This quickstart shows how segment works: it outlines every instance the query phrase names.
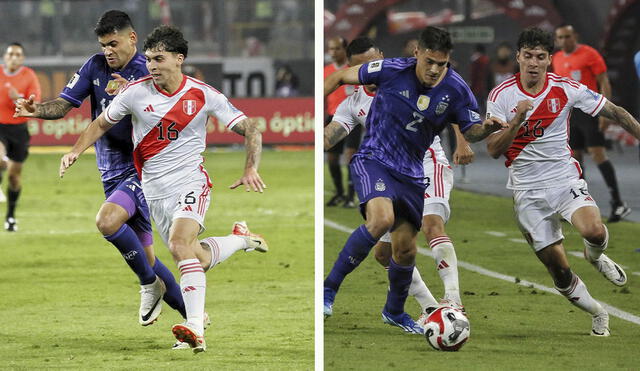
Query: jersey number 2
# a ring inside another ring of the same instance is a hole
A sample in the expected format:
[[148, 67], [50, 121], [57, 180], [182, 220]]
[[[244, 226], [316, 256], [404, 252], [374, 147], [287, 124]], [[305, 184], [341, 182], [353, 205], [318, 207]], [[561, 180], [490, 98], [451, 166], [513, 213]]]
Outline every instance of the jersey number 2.
[[419, 130], [414, 125], [421, 124], [425, 117], [417, 112], [413, 111], [413, 114], [414, 120], [408, 123], [405, 127], [405, 129], [413, 132], [417, 132]]
[[160, 121], [156, 126], [159, 130], [158, 140], [165, 140], [165, 138], [171, 141], [177, 140], [179, 135], [179, 130], [175, 129], [174, 128], [176, 124], [175, 122], [171, 122], [166, 128], [166, 132], [164, 129], [163, 121]]

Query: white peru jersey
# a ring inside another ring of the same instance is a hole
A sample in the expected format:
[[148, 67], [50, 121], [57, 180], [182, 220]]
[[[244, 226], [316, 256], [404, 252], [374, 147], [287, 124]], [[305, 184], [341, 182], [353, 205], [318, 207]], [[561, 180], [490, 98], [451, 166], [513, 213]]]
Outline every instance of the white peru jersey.
[[112, 124], [119, 122], [125, 115], [132, 115], [134, 154], [134, 164], [142, 181], [142, 185], [146, 198], [150, 200], [164, 198], [180, 190], [182, 186], [194, 180], [202, 180], [204, 176], [211, 187], [207, 174], [202, 165], [203, 159], [201, 155], [206, 146], [206, 123], [209, 115], [214, 116], [230, 129], [247, 117], [229, 102], [225, 96], [210, 86], [196, 79], [183, 75], [182, 84], [174, 94], [168, 94], [155, 85], [151, 77], [144, 77], [131, 83], [117, 95], [105, 111], [105, 119]]
[[541, 92], [534, 96], [525, 92], [520, 83], [519, 73], [494, 88], [489, 95], [487, 105], [487, 117], [493, 116], [508, 122], [514, 118], [518, 101], [527, 99], [533, 101], [533, 109], [528, 112], [513, 142], [505, 154], [506, 159], [505, 164], [509, 170], [507, 188], [516, 190], [542, 189], [567, 184], [567, 180], [574, 180], [581, 177], [581, 170], [577, 161], [571, 157], [571, 150], [568, 143], [569, 133], [569, 121], [572, 108], [576, 108], [595, 117], [606, 103], [606, 98], [576, 81], [551, 73], [547, 73], [544, 87]]
[[[349, 133], [358, 125], [365, 126], [366, 121], [375, 93], [370, 93], [362, 86], [357, 86], [352, 94], [342, 101], [336, 110], [332, 120], [340, 123], [345, 130]], [[430, 148], [431, 150], [427, 151], [423, 160], [424, 166], [428, 166], [432, 165], [432, 156], [435, 155], [436, 160], [448, 166], [448, 161], [440, 143], [440, 138], [436, 135]]]

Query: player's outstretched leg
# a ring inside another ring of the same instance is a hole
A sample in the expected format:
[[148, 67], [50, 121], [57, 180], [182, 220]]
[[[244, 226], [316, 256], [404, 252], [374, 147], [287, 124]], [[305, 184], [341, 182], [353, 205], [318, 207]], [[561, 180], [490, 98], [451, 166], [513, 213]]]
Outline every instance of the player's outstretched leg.
[[390, 285], [387, 295], [387, 300], [382, 312], [382, 318], [384, 323], [399, 327], [406, 332], [417, 334], [421, 334], [425, 331], [404, 311], [404, 306], [408, 293], [408, 289], [411, 283], [415, 265], [405, 266], [397, 265], [393, 258], [390, 261], [388, 273]]
[[607, 248], [609, 236], [607, 227], [603, 224], [604, 234], [604, 239], [600, 236], [592, 236], [590, 241], [586, 238], [582, 239], [585, 246], [584, 253], [585, 259], [591, 263], [604, 277], [616, 286], [622, 286], [626, 284], [627, 278], [625, 271], [616, 263], [602, 252]]
[[211, 251], [211, 261], [206, 270], [210, 269], [226, 260], [239, 250], [243, 250], [247, 252], [252, 251], [256, 251], [264, 253], [268, 251], [269, 247], [265, 239], [261, 236], [250, 232], [246, 222], [243, 221], [239, 222], [235, 222], [232, 228], [232, 234], [224, 237], [208, 237], [200, 241], [201, 246], [206, 250]]
[[459, 290], [459, 284], [457, 264], [457, 258], [453, 244], [448, 235], [441, 235], [431, 239], [429, 243], [435, 258], [436, 268], [440, 277], [444, 284], [445, 294], [441, 303], [448, 305], [453, 306], [462, 310], [465, 308], [462, 305]]

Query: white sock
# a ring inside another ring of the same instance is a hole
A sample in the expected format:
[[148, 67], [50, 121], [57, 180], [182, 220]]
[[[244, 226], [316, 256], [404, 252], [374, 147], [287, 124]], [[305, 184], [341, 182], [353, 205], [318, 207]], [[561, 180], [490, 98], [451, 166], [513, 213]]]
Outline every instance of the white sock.
[[207, 270], [212, 268], [216, 265], [221, 263], [227, 259], [236, 252], [247, 248], [247, 243], [245, 239], [241, 237], [233, 235], [229, 235], [225, 237], [207, 237], [199, 242], [204, 243], [210, 247], [211, 255], [211, 262]]
[[605, 229], [605, 238], [604, 242], [600, 245], [592, 243], [583, 238], [583, 242], [588, 252], [587, 256], [588, 256], [587, 260], [595, 261], [600, 257], [608, 245], [609, 236], [607, 226], [603, 225]]
[[570, 286], [562, 289], [556, 287], [557, 290], [569, 300], [572, 304], [593, 315], [600, 313], [604, 310], [600, 304], [590, 295], [585, 284], [581, 280], [574, 272]]
[[452, 300], [459, 304], [462, 304], [460, 298], [457, 263], [457, 259], [453, 244], [447, 235], [434, 237], [429, 243], [434, 254], [437, 270], [444, 284], [445, 290], [444, 298], [447, 299]]
[[187, 323], [199, 332], [199, 336], [204, 333], [203, 322], [205, 304], [206, 282], [206, 277], [201, 264], [198, 259], [186, 259], [178, 262], [178, 266], [180, 273], [180, 285], [185, 307], [187, 318]]
[[409, 289], [408, 294], [416, 299], [420, 306], [423, 312], [429, 306], [437, 305], [438, 303], [422, 279], [417, 267], [414, 267], [412, 275], [412, 280]]

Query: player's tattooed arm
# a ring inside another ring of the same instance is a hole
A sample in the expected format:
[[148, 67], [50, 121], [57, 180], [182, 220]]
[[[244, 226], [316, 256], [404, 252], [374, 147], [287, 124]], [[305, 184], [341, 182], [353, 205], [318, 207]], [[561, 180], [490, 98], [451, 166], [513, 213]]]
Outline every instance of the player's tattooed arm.
[[246, 162], [243, 176], [229, 187], [233, 190], [244, 183], [247, 193], [251, 190], [262, 193], [266, 186], [258, 173], [258, 169], [260, 161], [262, 148], [262, 137], [260, 132], [255, 123], [252, 119], [247, 118], [235, 125], [231, 130], [245, 137]]
[[533, 108], [533, 103], [529, 100], [523, 100], [518, 102], [516, 109], [516, 114], [512, 120], [508, 124], [507, 128], [489, 136], [487, 140], [487, 144], [488, 154], [495, 159], [499, 158], [502, 154], [506, 152], [511, 145], [526, 117], [526, 113]]
[[60, 119], [66, 115], [73, 107], [71, 103], [62, 98], [58, 98], [42, 103], [34, 103], [34, 96], [32, 96], [27, 99], [19, 99], [16, 103], [14, 117], [32, 117], [50, 120]]
[[348, 134], [347, 130], [339, 123], [335, 121], [333, 121], [324, 128], [324, 149], [326, 152], [347, 136]]
[[345, 69], [339, 70], [330, 75], [325, 79], [324, 84], [324, 93], [325, 97], [332, 93], [342, 85], [348, 84], [353, 85], [360, 85], [359, 74], [359, 70], [362, 65], [358, 65]]
[[482, 140], [494, 132], [508, 127], [508, 125], [501, 120], [495, 117], [491, 117], [486, 119], [480, 124], [474, 124], [464, 133], [464, 137], [468, 142], [473, 143]]
[[627, 111], [623, 108], [614, 104], [609, 101], [607, 101], [604, 106], [599, 113], [599, 115], [609, 119], [616, 122], [623, 128], [628, 132], [634, 136], [635, 138], [640, 139], [640, 123]]

